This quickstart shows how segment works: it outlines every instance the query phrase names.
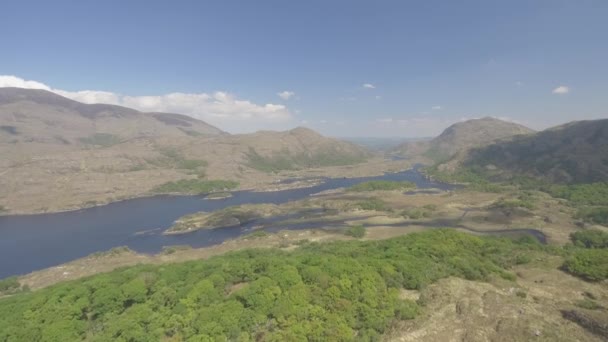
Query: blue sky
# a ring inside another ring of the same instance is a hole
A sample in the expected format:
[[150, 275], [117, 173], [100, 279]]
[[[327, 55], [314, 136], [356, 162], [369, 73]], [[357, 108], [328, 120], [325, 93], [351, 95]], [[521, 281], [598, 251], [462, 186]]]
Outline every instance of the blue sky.
[[25, 1], [4, 2], [0, 12], [0, 36], [3, 47], [0, 58], [0, 86], [42, 87], [81, 101], [118, 103], [144, 110], [177, 111], [200, 118], [233, 132], [246, 132], [258, 129], [282, 129], [305, 125], [332, 136], [427, 136], [437, 134], [451, 123], [466, 118], [493, 116], [514, 120], [538, 129], [573, 120], [607, 117], [608, 82], [608, 1], [563, 0], [511, 1], [422, 1]]

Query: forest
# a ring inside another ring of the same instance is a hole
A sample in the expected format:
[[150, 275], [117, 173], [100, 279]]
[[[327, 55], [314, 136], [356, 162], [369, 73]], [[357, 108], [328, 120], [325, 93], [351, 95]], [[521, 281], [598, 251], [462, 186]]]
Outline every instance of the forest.
[[381, 241], [346, 241], [322, 244], [308, 243], [291, 252], [279, 250], [246, 250], [212, 258], [208, 260], [165, 265], [144, 265], [118, 270], [28, 293], [22, 293], [0, 300], [0, 341], [72, 341], [85, 339], [95, 341], [147, 341], [163, 339], [202, 341], [252, 340], [275, 341], [297, 340], [326, 341], [375, 341], [394, 321], [415, 318], [421, 309], [421, 304], [399, 298], [399, 289], [420, 289], [442, 277], [455, 276], [483, 281], [494, 275], [509, 279], [515, 279], [508, 269], [520, 256], [544, 247], [529, 239], [518, 241], [506, 239], [477, 237], [450, 230], [434, 230]]
[[[205, 260], [163, 265], [140, 265], [61, 284], [33, 292], [22, 292], [0, 300], [0, 341], [155, 341], [159, 340], [222, 341], [375, 341], [396, 321], [416, 318], [424, 308], [424, 301], [400, 300], [399, 289], [421, 289], [439, 279], [451, 276], [484, 281], [496, 276], [512, 281], [517, 277], [508, 270], [511, 266], [528, 262], [540, 253], [552, 253], [567, 256], [564, 269], [588, 280], [606, 279], [607, 234], [599, 231], [589, 231], [571, 236], [574, 243], [562, 248], [541, 245], [532, 238], [513, 239], [475, 236], [446, 229], [436, 229], [381, 241], [363, 241], [355, 240], [326, 243], [304, 243], [298, 249], [289, 252], [278, 249], [254, 249], [235, 252]], [[587, 260], [591, 254], [600, 259], [590, 265]]]

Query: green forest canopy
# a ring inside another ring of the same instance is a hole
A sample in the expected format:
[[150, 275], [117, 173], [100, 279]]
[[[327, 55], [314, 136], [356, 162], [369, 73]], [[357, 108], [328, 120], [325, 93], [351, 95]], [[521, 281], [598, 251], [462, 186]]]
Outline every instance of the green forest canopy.
[[381, 241], [346, 241], [321, 244], [309, 243], [291, 252], [263, 249], [240, 251], [202, 261], [196, 261], [165, 265], [143, 265], [119, 270], [57, 285], [31, 293], [24, 293], [0, 300], [0, 341], [75, 341], [85, 339], [93, 341], [148, 341], [169, 338], [199, 341], [253, 340], [276, 341], [298, 340], [327, 341], [375, 340], [396, 320], [414, 318], [419, 311], [418, 303], [398, 298], [399, 288], [418, 289], [443, 277], [454, 276], [483, 281], [493, 274], [509, 279], [515, 277], [505, 270], [528, 253], [545, 248], [529, 239], [518, 241], [506, 239], [478, 237], [450, 230], [433, 230]]

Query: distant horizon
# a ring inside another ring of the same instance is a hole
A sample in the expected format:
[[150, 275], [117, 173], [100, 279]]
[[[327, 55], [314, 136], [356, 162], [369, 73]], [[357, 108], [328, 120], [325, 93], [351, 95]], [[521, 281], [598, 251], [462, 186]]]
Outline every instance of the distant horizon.
[[274, 1], [201, 2], [192, 0], [148, 3], [109, 0], [102, 3], [89, 2], [24, 0], [6, 3], [0, 13], [0, 30], [5, 48], [0, 56], [0, 85], [47, 89], [82, 102], [116, 104], [144, 111], [174, 112], [195, 117], [232, 133], [246, 133], [263, 129], [282, 130], [304, 125], [328, 136], [435, 136], [452, 123], [468, 119], [490, 116], [516, 122], [539, 131], [572, 120], [608, 118], [608, 45], [602, 43], [608, 30], [608, 1], [598, 0], [585, 1], [517, 0], [499, 3], [476, 0], [407, 2], [383, 1], [315, 1], [278, 3]]
[[[210, 124], [223, 131], [230, 134], [241, 134], [254, 133], [262, 131], [278, 131], [276, 132], [291, 130], [300, 127], [312, 129], [326, 136], [343, 140], [358, 139], [370, 139], [404, 141], [432, 139], [440, 134], [446, 129], [456, 123], [488, 117], [508, 122], [519, 124], [536, 131], [540, 131], [563, 125], [574, 121], [595, 120], [608, 119], [608, 118], [584, 119], [577, 119], [563, 122], [547, 127], [540, 129], [536, 129], [519, 122], [513, 121], [505, 118], [490, 116], [465, 118], [461, 118], [452, 122], [446, 122], [446, 126], [441, 129], [437, 134], [433, 135], [417, 136], [395, 135], [391, 136], [355, 135], [356, 136], [342, 135], [326, 134], [310, 126], [300, 124], [292, 127], [282, 128], [260, 128], [256, 130], [247, 132], [231, 132], [220, 125], [214, 124], [207, 121], [196, 116], [178, 112], [160, 111], [168, 113], [186, 115]], [[0, 89], [5, 88], [14, 88], [30, 90], [44, 90], [63, 97], [85, 104], [105, 104], [116, 105], [131, 109], [137, 110], [143, 112], [156, 112], [136, 108], [123, 104], [119, 104], [107, 102], [86, 102], [82, 100], [87, 100], [86, 93], [81, 93], [75, 94], [60, 90], [53, 89], [41, 83], [30, 81], [26, 81], [27, 87], [9, 86], [4, 86], [3, 79], [4, 76], [0, 75]]]

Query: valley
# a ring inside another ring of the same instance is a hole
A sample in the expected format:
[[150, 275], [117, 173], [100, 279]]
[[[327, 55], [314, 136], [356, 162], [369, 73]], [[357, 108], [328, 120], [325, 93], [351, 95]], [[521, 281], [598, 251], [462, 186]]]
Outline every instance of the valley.
[[3, 49], [0, 55], [0, 342], [608, 342], [608, 43], [608, 1], [446, 1], [31, 1], [3, 1], [0, 14]]
[[[0, 268], [0, 291], [7, 301], [49, 296], [63, 286], [76, 288], [104, 276], [114, 280], [126, 298], [116, 313], [128, 315], [132, 305], [144, 311], [156, 285], [140, 294], [139, 304], [132, 304], [122, 279], [138, 282], [147, 276], [125, 277], [124, 272], [162, 278], [166, 267], [189, 270], [219, 263], [237, 264], [248, 258], [262, 258], [272, 265], [280, 259], [304, 273], [306, 253], [340, 259], [336, 265], [350, 265], [342, 255], [352, 248], [366, 255], [378, 247], [388, 255], [399, 254], [403, 264], [395, 264], [389, 259], [360, 259], [359, 267], [377, 272], [375, 292], [365, 297], [385, 302], [389, 308], [381, 322], [368, 317], [356, 324], [333, 317], [334, 302], [323, 303], [327, 317], [323, 338], [342, 339], [353, 333], [389, 341], [433, 341], [455, 336], [467, 340], [494, 340], [599, 341], [606, 337], [608, 258], [608, 229], [605, 225], [604, 175], [593, 165], [604, 145], [603, 133], [581, 129], [591, 135], [575, 156], [584, 168], [566, 169], [568, 148], [558, 150], [550, 172], [518, 168], [518, 164], [533, 165], [532, 160], [515, 158], [550, 136], [552, 140], [569, 141], [578, 124], [565, 125], [563, 137], [557, 135], [561, 128], [536, 133], [522, 126], [487, 117], [454, 124], [437, 137], [372, 152], [357, 145], [322, 136], [308, 128], [231, 135], [206, 124], [173, 114], [142, 113], [124, 108], [83, 105], [51, 94], [9, 90], [0, 97], [0, 113], [12, 125], [3, 125], [0, 147], [7, 157], [2, 161], [0, 234], [0, 259], [20, 261]], [[217, 278], [218, 291], [210, 305], [220, 305], [255, 294], [239, 289], [264, 281], [261, 291], [272, 287], [277, 275], [228, 273]], [[80, 116], [82, 128], [93, 125], [87, 136], [76, 136], [70, 127], [60, 136], [45, 137], [46, 128], [31, 124], [50, 125], [50, 120], [24, 114], [30, 105], [53, 114], [62, 126]], [[180, 327], [154, 335], [187, 338], [191, 322], [179, 314]], [[290, 322], [283, 329], [257, 330], [264, 334], [297, 334]], [[337, 284], [350, 276], [325, 265], [322, 272], [338, 272], [331, 282]], [[211, 338], [233, 338], [223, 322]], [[307, 286], [307, 291], [319, 291], [315, 278], [301, 284], [294, 277], [294, 286]], [[164, 325], [172, 308], [164, 308], [153, 324]], [[264, 309], [258, 306], [234, 307], [235, 314]], [[88, 328], [65, 328], [61, 333], [83, 334]], [[342, 293], [339, 305], [352, 305], [354, 299]], [[0, 324], [15, 324], [14, 335], [25, 332], [9, 319]], [[363, 291], [363, 283], [357, 279], [352, 291]], [[337, 325], [346, 336], [331, 335]], [[287, 295], [290, 284], [276, 287]], [[134, 120], [130, 130], [123, 129], [127, 120]], [[399, 244], [415, 244], [403, 251]]]

